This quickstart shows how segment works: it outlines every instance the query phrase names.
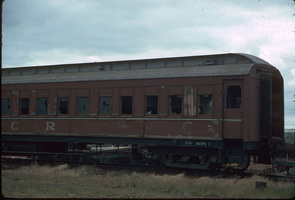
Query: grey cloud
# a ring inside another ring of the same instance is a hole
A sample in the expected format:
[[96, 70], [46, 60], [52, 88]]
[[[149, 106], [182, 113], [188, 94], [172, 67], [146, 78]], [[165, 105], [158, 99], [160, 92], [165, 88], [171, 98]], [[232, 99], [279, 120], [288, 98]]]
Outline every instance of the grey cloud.
[[[237, 17], [233, 18], [228, 12], [236, 12], [233, 10], [222, 10], [225, 8], [222, 4], [233, 6], [238, 5], [250, 9], [256, 9], [255, 5], [266, 5], [266, 1], [244, 1], [203, 1], [199, 0], [193, 1], [181, 1], [177, 0], [171, 1], [130, 1], [114, 0], [108, 1], [104, 0], [98, 1], [57, 1], [11, 0], [4, 9], [3, 20], [3, 46], [8, 50], [4, 52], [3, 57], [4, 65], [8, 65], [12, 62], [16, 63], [19, 57], [24, 58], [27, 53], [27, 59], [31, 59], [28, 54], [31, 52], [44, 52], [50, 49], [67, 49], [70, 51], [95, 52], [100, 55], [121, 54], [134, 54], [151, 50], [164, 48], [171, 49], [188, 48], [195, 49], [210, 48], [214, 49], [223, 44], [223, 41], [213, 35], [208, 34], [208, 29], [216, 29], [231, 26], [245, 22], [248, 19]], [[217, 34], [223, 35], [227, 33], [221, 32]]]

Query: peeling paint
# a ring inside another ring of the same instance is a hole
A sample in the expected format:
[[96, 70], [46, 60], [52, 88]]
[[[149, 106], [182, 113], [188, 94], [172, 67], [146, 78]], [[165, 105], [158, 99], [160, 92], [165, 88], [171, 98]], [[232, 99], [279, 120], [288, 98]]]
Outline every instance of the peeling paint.
[[145, 126], [145, 130], [147, 130], [151, 131], [153, 128], [153, 123], [149, 123], [151, 124]]
[[19, 95], [19, 91], [14, 90], [13, 92], [12, 90], [12, 95], [17, 95], [18, 96]]
[[212, 125], [208, 125], [208, 132], [213, 133], [215, 131]]

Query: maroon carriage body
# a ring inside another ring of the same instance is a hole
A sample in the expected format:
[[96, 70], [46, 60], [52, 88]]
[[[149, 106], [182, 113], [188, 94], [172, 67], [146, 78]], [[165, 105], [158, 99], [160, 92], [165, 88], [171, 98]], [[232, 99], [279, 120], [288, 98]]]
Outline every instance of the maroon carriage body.
[[263, 145], [268, 146], [283, 138], [284, 132], [284, 121], [283, 80], [279, 71], [268, 63], [256, 57], [245, 54], [223, 54], [219, 55], [198, 56], [105, 62], [14, 68], [2, 69], [2, 111], [2, 135], [25, 135], [33, 137], [54, 136], [69, 136], [106, 138], [113, 138], [114, 142], [119, 138], [156, 139], [168, 139], [195, 143], [197, 146], [208, 145], [207, 141], [221, 141], [224, 147], [228, 143], [236, 142], [242, 145], [242, 150], [259, 151]]

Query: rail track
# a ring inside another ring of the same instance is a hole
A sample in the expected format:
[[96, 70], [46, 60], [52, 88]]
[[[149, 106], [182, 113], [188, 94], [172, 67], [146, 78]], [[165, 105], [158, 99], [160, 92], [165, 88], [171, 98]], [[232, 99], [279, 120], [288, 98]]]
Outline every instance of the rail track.
[[235, 177], [244, 178], [256, 175], [264, 177], [275, 182], [288, 182], [295, 183], [295, 175], [293, 174], [284, 175], [278, 174], [273, 174], [262, 173], [262, 171], [251, 171], [246, 170], [245, 172], [237, 173], [237, 172], [228, 170], [224, 171], [212, 170], [213, 171], [205, 170], [199, 170], [176, 168], [166, 167], [153, 162], [149, 159], [134, 160], [130, 159], [131, 150], [130, 148], [112, 149], [104, 149], [99, 151], [89, 152], [68, 152], [64, 153], [36, 152], [2, 152], [2, 164], [6, 164], [6, 168], [11, 168], [23, 165], [29, 165], [33, 163], [38, 163], [38, 165], [51, 165], [53, 166], [63, 164], [67, 164], [72, 167], [83, 165], [89, 165], [97, 167], [107, 171], [125, 170], [130, 171], [158, 174], [169, 174], [173, 175], [181, 173], [188, 177], [200, 177], [205, 176], [223, 178], [237, 178]]

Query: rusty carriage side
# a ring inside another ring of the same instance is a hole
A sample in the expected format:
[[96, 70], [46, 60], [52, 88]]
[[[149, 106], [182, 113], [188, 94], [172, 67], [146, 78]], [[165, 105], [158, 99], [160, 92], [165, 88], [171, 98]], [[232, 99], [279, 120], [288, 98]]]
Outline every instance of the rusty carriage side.
[[219, 54], [221, 55], [198, 56], [105, 62], [16, 68], [2, 69], [2, 150], [31, 151], [66, 151], [70, 148], [84, 149], [87, 144], [127, 144], [139, 148], [144, 149], [151, 154], [151, 159], [167, 166], [203, 169], [226, 167], [244, 169], [248, 167], [250, 154], [254, 156], [256, 161], [268, 162], [275, 145], [279, 144], [283, 133], [283, 83], [281, 75], [275, 68], [259, 58], [245, 54]]

